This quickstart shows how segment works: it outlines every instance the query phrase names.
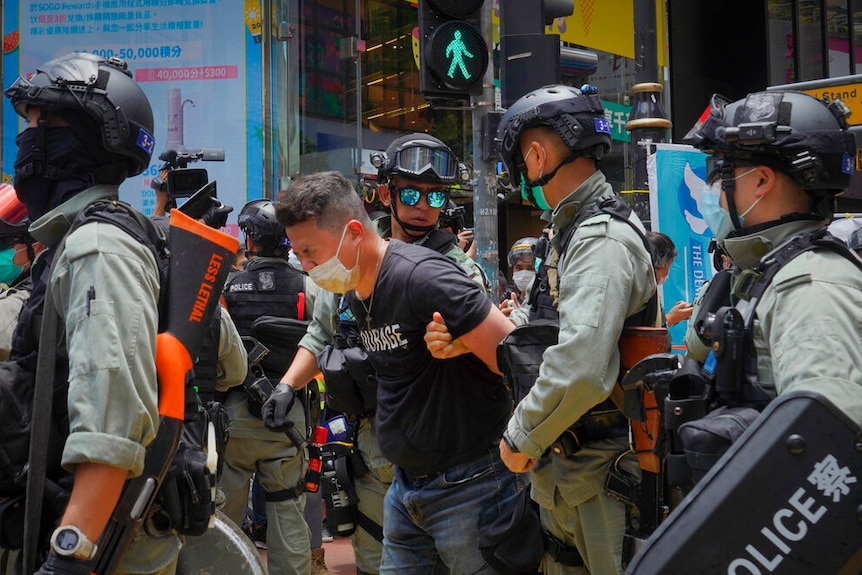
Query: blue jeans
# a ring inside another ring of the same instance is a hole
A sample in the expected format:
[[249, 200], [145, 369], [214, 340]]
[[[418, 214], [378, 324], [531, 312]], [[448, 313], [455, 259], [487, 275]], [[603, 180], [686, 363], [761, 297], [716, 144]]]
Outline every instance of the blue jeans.
[[516, 480], [516, 475], [507, 470], [499, 457], [498, 447], [494, 446], [485, 455], [471, 462], [456, 465], [441, 473], [422, 477], [413, 477], [396, 466], [395, 478], [386, 495], [384, 506], [384, 533], [383, 552], [380, 575], [443, 575], [450, 572], [454, 575], [492, 574], [496, 573], [483, 558], [478, 548], [481, 528], [495, 519], [505, 505], [512, 502], [518, 491], [524, 488], [527, 478]]

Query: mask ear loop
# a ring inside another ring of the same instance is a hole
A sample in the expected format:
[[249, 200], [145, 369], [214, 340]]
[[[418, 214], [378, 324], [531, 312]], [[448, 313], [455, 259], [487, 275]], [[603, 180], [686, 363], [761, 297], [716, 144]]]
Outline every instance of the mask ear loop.
[[739, 220], [734, 196], [735, 188], [735, 184], [734, 171], [735, 167], [732, 159], [725, 158], [720, 169], [721, 171], [721, 186], [725, 193], [726, 200], [728, 205], [728, 211], [731, 217], [731, 221], [735, 230], [742, 230]]

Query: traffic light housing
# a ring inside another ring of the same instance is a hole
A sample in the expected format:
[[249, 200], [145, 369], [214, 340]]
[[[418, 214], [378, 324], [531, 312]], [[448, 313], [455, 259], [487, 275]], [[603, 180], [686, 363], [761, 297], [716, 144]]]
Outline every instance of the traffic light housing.
[[571, 15], [574, 10], [574, 0], [500, 0], [500, 18], [501, 26], [500, 59], [501, 104], [505, 109], [526, 93], [542, 86], [561, 83], [561, 56], [560, 37], [556, 34], [545, 34], [545, 25], [551, 23], [554, 18]]
[[482, 93], [484, 76], [489, 63], [489, 56], [486, 41], [481, 32], [481, 13], [484, 0], [418, 0], [420, 53], [420, 91], [425, 99], [465, 99]]

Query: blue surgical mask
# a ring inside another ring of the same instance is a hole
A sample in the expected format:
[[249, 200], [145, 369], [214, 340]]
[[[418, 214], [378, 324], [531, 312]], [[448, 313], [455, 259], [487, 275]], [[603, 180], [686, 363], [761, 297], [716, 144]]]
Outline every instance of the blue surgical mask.
[[15, 255], [15, 248], [9, 248], [4, 250], [0, 250], [0, 283], [6, 284], [10, 284], [22, 273], [23, 268], [14, 264], [13, 259]]
[[734, 229], [731, 221], [729, 212], [720, 206], [721, 180], [717, 180], [710, 184], [706, 184], [701, 194], [700, 210], [703, 217], [704, 221], [717, 241], [722, 241], [727, 237], [728, 233]]
[[[729, 212], [720, 205], [720, 198], [722, 187], [722, 181], [720, 177], [710, 184], [705, 185], [701, 195], [700, 210], [706, 224], [712, 232], [717, 241], [723, 241], [734, 228]], [[744, 218], [760, 201], [764, 195], [754, 201], [743, 213], [738, 216], [739, 228], [744, 227]], [[737, 180], [755, 171], [756, 167], [733, 178]]]

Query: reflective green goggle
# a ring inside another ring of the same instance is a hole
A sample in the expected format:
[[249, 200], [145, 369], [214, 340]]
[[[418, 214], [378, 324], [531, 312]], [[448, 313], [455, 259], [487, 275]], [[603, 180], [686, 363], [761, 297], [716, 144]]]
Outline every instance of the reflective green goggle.
[[442, 208], [446, 203], [448, 199], [448, 192], [444, 190], [431, 190], [425, 191], [410, 187], [404, 187], [396, 189], [401, 203], [407, 206], [414, 206], [418, 204], [422, 196], [424, 195], [429, 206], [434, 209]]

